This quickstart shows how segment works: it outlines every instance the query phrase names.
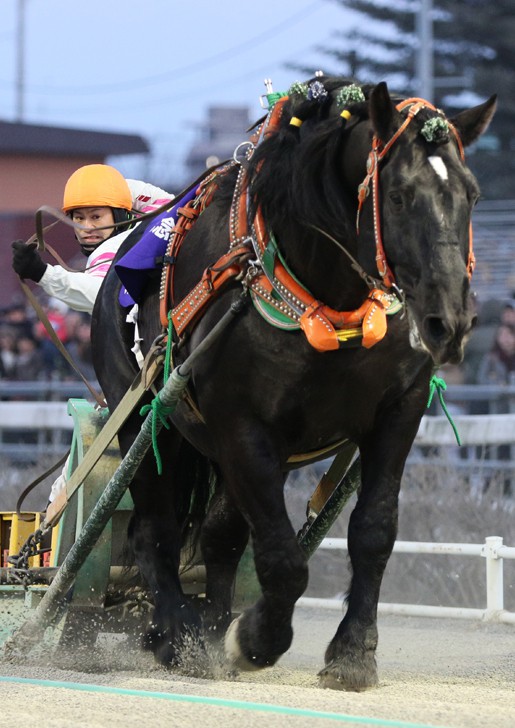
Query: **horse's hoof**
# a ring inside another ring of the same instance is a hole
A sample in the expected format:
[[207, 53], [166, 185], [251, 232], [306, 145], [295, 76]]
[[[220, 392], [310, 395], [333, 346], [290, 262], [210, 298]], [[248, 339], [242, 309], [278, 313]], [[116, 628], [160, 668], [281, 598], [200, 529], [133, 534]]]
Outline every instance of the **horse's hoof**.
[[365, 658], [361, 664], [358, 664], [341, 660], [333, 660], [326, 665], [318, 674], [321, 687], [332, 689], [360, 692], [366, 689], [377, 686], [378, 682], [377, 671], [374, 658]]
[[150, 651], [154, 652], [163, 641], [163, 636], [159, 628], [155, 624], [151, 624], [146, 630], [142, 636], [141, 641], [141, 645], [144, 650]]
[[224, 648], [226, 657], [233, 667], [243, 671], [255, 671], [261, 669], [262, 666], [248, 660], [243, 654], [241, 650], [238, 638], [238, 629], [242, 614], [239, 617], [231, 622], [225, 636]]

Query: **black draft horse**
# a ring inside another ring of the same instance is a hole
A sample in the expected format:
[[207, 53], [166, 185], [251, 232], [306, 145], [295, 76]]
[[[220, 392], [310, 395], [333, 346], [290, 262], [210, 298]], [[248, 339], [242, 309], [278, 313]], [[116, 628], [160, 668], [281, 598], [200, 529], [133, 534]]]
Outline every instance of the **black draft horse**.
[[[382, 576], [396, 538], [399, 488], [405, 462], [427, 403], [429, 382], [436, 366], [461, 360], [466, 337], [475, 321], [469, 288], [473, 262], [470, 234], [471, 213], [479, 193], [475, 179], [463, 161], [463, 147], [473, 143], [487, 127], [495, 111], [495, 97], [448, 120], [441, 111], [418, 99], [392, 99], [385, 83], [363, 88], [340, 78], [320, 77], [294, 85], [264, 122], [244, 165], [230, 164], [216, 180], [214, 196], [183, 241], [174, 266], [174, 302], [180, 302], [199, 282], [204, 271], [229, 250], [229, 243], [255, 246], [243, 282], [232, 277], [174, 351], [174, 365], [184, 361], [256, 277], [284, 312], [289, 306], [296, 330], [271, 325], [261, 306], [249, 303], [194, 367], [187, 399], [182, 399], [159, 438], [164, 473], [158, 477], [152, 452], [146, 457], [130, 487], [135, 507], [129, 535], [137, 564], [154, 598], [154, 616], [144, 639], [161, 664], [178, 665], [185, 636], [211, 630], [225, 636], [225, 653], [240, 670], [272, 666], [291, 644], [293, 607], [306, 588], [309, 568], [285, 509], [283, 488], [291, 456], [349, 440], [358, 446], [361, 459], [361, 489], [349, 523], [348, 543], [352, 574], [345, 615], [326, 651], [321, 680], [325, 685], [358, 690], [376, 684], [377, 607]], [[113, 266], [105, 281], [93, 317], [93, 348], [98, 377], [110, 408], [115, 408], [138, 369], [131, 351], [134, 331], [118, 301], [119, 281]], [[218, 484], [202, 523], [200, 544], [206, 569], [206, 610], [202, 617], [181, 591], [179, 557], [185, 525], [191, 525], [191, 492], [207, 482], [213, 471]], [[250, 533], [261, 598], [231, 623], [231, 588]], [[162, 331], [159, 314], [160, 278], [150, 276], [139, 308], [140, 329], [146, 349]], [[119, 435], [122, 453], [127, 451], [142, 423], [136, 412]], [[387, 328], [372, 341], [365, 336], [369, 316], [378, 315]], [[285, 272], [309, 297], [303, 302], [297, 290], [280, 298]], [[356, 318], [362, 334], [349, 346], [345, 333]], [[264, 275], [272, 241], [271, 255], [282, 270]], [[386, 317], [380, 313], [394, 301], [402, 310]], [[236, 213], [237, 198], [247, 197], [247, 212]]]

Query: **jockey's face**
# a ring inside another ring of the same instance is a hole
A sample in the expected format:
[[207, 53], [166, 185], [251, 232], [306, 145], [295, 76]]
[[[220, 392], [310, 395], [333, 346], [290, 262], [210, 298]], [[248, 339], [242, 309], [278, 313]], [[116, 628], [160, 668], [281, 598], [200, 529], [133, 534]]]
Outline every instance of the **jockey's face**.
[[100, 244], [110, 237], [114, 231], [114, 227], [108, 227], [105, 229], [98, 229], [107, 226], [114, 226], [114, 220], [113, 212], [111, 207], [88, 207], [73, 210], [71, 214], [72, 221], [81, 225], [88, 229], [84, 230], [76, 229], [75, 234], [84, 252], [88, 254], [92, 252]]

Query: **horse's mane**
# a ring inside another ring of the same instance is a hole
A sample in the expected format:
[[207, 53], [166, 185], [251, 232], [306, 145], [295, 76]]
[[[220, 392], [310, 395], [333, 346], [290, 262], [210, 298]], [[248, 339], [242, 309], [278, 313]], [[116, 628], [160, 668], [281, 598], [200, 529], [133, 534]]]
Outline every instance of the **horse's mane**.
[[[324, 77], [323, 86], [327, 94], [323, 99], [307, 99], [300, 93], [290, 93], [282, 114], [278, 132], [269, 136], [257, 148], [251, 160], [248, 171], [253, 205], [261, 205], [265, 218], [273, 230], [287, 213], [289, 218], [305, 224], [309, 223], [339, 231], [347, 218], [342, 190], [341, 148], [346, 132], [336, 100], [337, 93], [345, 86], [357, 85], [350, 78]], [[366, 100], [349, 103], [347, 107], [356, 121], [368, 117], [368, 96], [373, 86], [359, 86]], [[301, 128], [290, 123], [292, 116], [302, 121]], [[318, 79], [311, 79], [308, 84]]]
[[[332, 230], [334, 234], [345, 234], [345, 224], [352, 219], [348, 206], [356, 206], [356, 195], [345, 197], [343, 182], [343, 144], [352, 127], [358, 122], [369, 117], [369, 98], [374, 86], [369, 84], [363, 85], [345, 77], [311, 78], [304, 87], [321, 79], [326, 95], [321, 98], [306, 98], [304, 94], [290, 91], [288, 100], [285, 104], [277, 133], [271, 134], [259, 144], [249, 163], [248, 175], [254, 211], [259, 204], [271, 229], [275, 229], [286, 216], [302, 225], [314, 225]], [[337, 98], [344, 88], [352, 86], [361, 90], [361, 100], [349, 101], [344, 105], [353, 117], [347, 125], [341, 116], [342, 107]], [[300, 128], [289, 123], [293, 116], [302, 122]], [[404, 97], [392, 93], [391, 98], [394, 103], [401, 101]], [[420, 121], [426, 121], [429, 113], [425, 110], [420, 115]], [[363, 175], [365, 170], [363, 159]]]

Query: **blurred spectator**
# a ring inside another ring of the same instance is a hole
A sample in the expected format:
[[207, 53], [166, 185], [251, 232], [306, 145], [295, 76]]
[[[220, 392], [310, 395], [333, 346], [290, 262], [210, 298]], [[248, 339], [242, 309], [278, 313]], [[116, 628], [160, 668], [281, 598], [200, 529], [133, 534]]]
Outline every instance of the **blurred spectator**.
[[491, 349], [494, 342], [495, 334], [501, 320], [501, 316], [502, 302], [495, 299], [489, 299], [482, 304], [478, 309], [478, 319], [477, 324], [472, 331], [469, 339], [466, 345], [463, 363], [464, 379], [464, 384], [474, 384], [478, 382], [478, 369], [483, 358]]
[[14, 369], [12, 374], [12, 378], [18, 380], [35, 381], [42, 378], [46, 375], [44, 363], [44, 358], [36, 340], [31, 336], [21, 335], [17, 340], [16, 345], [17, 351]]
[[501, 323], [496, 330], [494, 341], [490, 351], [483, 357], [478, 369], [477, 382], [483, 384], [506, 384], [510, 383], [511, 377], [515, 370], [515, 326], [505, 323]]
[[19, 335], [31, 335], [33, 326], [33, 321], [32, 314], [29, 315], [26, 304], [22, 302], [13, 302], [12, 304], [1, 311], [1, 322], [12, 329], [16, 337]]
[[[25, 304], [16, 302], [0, 311], [0, 379], [33, 381], [44, 379], [81, 379], [64, 358], [55, 345], [44, 326]], [[58, 298], [50, 298], [47, 302], [42, 304], [50, 322], [60, 341], [65, 345], [80, 371], [91, 382], [96, 383], [96, 377], [92, 364], [90, 333], [90, 315], [72, 310]]]
[[65, 322], [67, 338], [67, 341], [70, 342], [74, 339], [77, 330], [80, 325], [85, 321], [90, 323], [91, 319], [88, 315], [82, 312], [76, 311], [69, 309], [65, 317]]
[[[83, 316], [76, 324], [73, 328], [70, 328], [70, 338], [67, 347], [69, 353], [79, 370], [89, 382], [96, 382], [96, 376], [92, 361], [91, 334], [91, 330], [89, 316], [85, 317]], [[70, 376], [76, 378], [77, 374], [70, 369]]]
[[[487, 384], [510, 384], [515, 374], [515, 326], [503, 322], [497, 329], [493, 345], [490, 352], [483, 358], [478, 371], [478, 383]], [[499, 461], [512, 460], [512, 445], [506, 444], [487, 450], [486, 457], [496, 457]], [[506, 398], [496, 403], [494, 413], [500, 414], [509, 412], [509, 404]], [[511, 479], [506, 473], [503, 477], [503, 494], [511, 494], [513, 489]], [[490, 485], [490, 479], [485, 480], [485, 491]]]
[[[34, 326], [34, 335], [38, 342], [43, 356], [44, 364], [44, 368], [52, 377], [62, 379], [68, 372], [69, 366], [50, 337], [45, 327], [40, 320]], [[66, 322], [66, 318], [69, 307], [57, 298], [50, 298], [46, 306], [43, 307], [50, 323], [59, 340], [65, 345], [68, 340], [68, 328]]]
[[[66, 321], [66, 316], [68, 312], [68, 306], [57, 298], [50, 298], [47, 304], [44, 308], [49, 321], [57, 336], [62, 343], [66, 343], [68, 336]], [[35, 325], [34, 332], [39, 339], [44, 340], [50, 338], [48, 333], [42, 322], [38, 321]]]
[[12, 378], [16, 362], [16, 330], [4, 325], [0, 329], [0, 370], [2, 378]]
[[515, 326], [515, 299], [511, 298], [504, 301], [503, 306], [501, 313], [501, 323], [505, 323], [510, 325]]

